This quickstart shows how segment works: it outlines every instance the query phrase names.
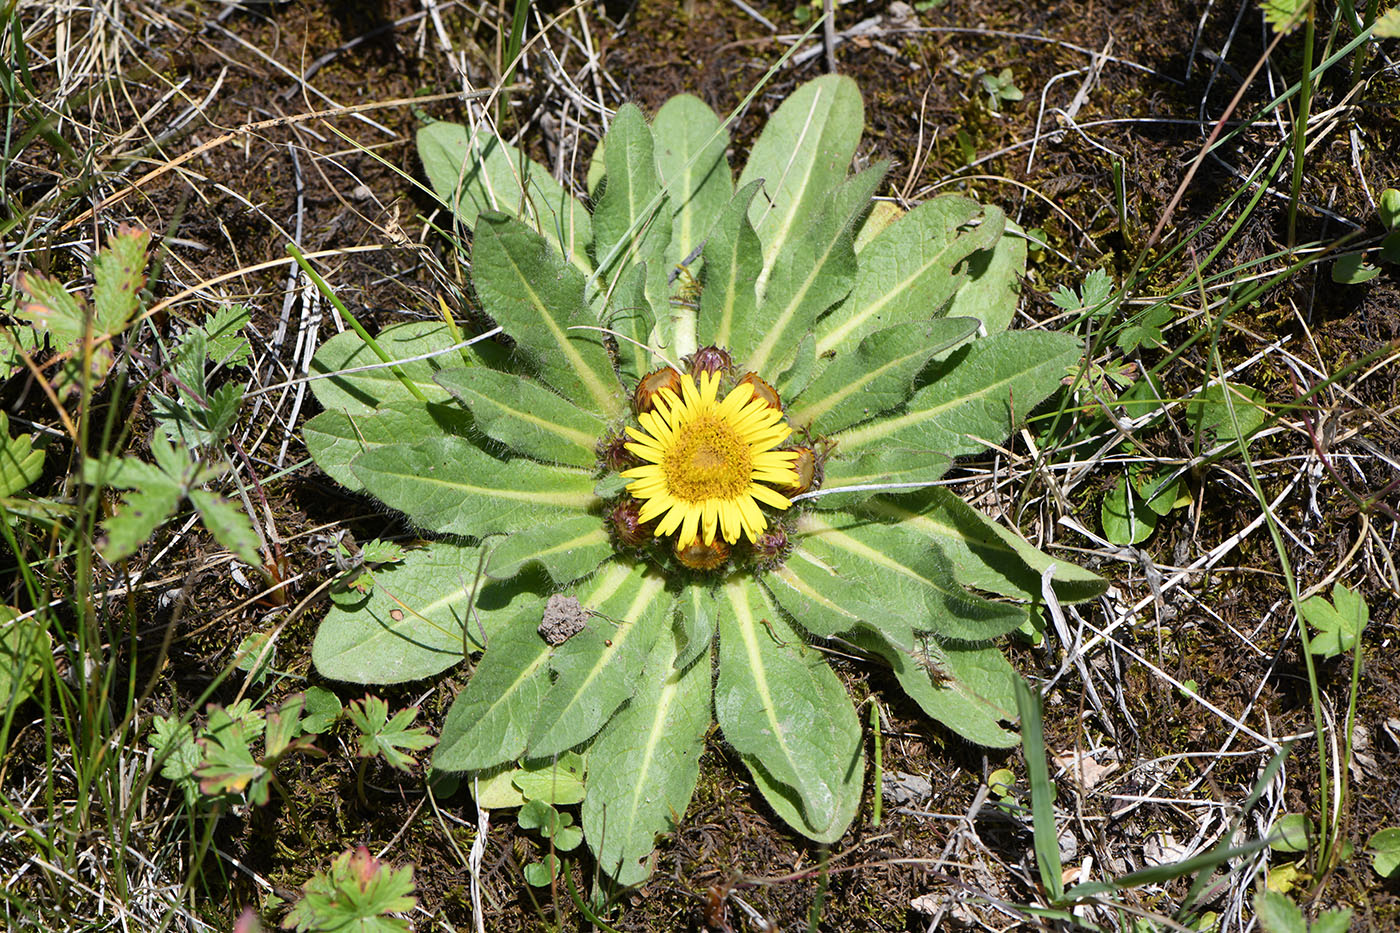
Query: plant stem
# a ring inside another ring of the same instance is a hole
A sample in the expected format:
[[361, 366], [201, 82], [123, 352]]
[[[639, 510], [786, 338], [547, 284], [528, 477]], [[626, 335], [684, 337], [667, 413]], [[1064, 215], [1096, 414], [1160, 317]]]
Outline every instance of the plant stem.
[[1303, 56], [1303, 71], [1298, 112], [1294, 125], [1293, 161], [1289, 204], [1287, 244], [1291, 250], [1296, 244], [1296, 231], [1297, 209], [1302, 181], [1303, 168], [1306, 154], [1307, 128], [1310, 116], [1313, 88], [1312, 72], [1315, 40], [1316, 12], [1316, 2], [1310, 2], [1306, 11]]
[[882, 770], [882, 736], [880, 726], [879, 710], [872, 695], [871, 702], [870, 725], [874, 743], [874, 782], [871, 825], [875, 828], [879, 827], [881, 823], [883, 771]]

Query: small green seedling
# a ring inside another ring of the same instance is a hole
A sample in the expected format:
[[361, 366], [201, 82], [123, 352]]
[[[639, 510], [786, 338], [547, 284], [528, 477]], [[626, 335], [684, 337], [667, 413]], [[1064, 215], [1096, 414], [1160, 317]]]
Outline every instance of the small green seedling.
[[1185, 403], [1188, 420], [1197, 439], [1210, 450], [1221, 444], [1226, 445], [1221, 452], [1229, 451], [1242, 441], [1249, 442], [1253, 434], [1267, 421], [1268, 411], [1264, 405], [1262, 393], [1251, 387], [1235, 383], [1217, 383], [1206, 387]]
[[1369, 619], [1369, 609], [1363, 597], [1340, 583], [1333, 586], [1331, 602], [1319, 594], [1302, 601], [1299, 607], [1304, 618], [1316, 632], [1308, 644], [1311, 654], [1330, 659], [1351, 651]]
[[1180, 480], [1170, 481], [1145, 465], [1135, 465], [1120, 477], [1106, 496], [1101, 507], [1101, 522], [1106, 538], [1113, 543], [1126, 546], [1135, 545], [1147, 539], [1155, 529], [1159, 519], [1184, 503], [1180, 491]]
[[248, 682], [252, 687], [260, 684], [270, 673], [276, 658], [276, 646], [272, 643], [272, 632], [254, 632], [245, 637], [239, 644], [235, 652], [235, 668], [248, 673]]
[[[520, 810], [517, 816], [518, 825], [525, 830], [537, 830], [550, 844], [550, 848], [555, 851], [569, 851], [577, 847], [582, 841], [582, 829], [574, 824], [573, 815], [560, 811], [544, 800], [530, 799]], [[552, 853], [547, 854], [544, 861], [525, 865], [524, 874], [527, 882], [533, 886], [542, 887], [552, 882], [557, 875], [558, 861]]]
[[410, 752], [428, 748], [436, 744], [437, 739], [429, 734], [426, 727], [410, 725], [419, 713], [416, 707], [406, 708], [389, 717], [387, 702], [378, 697], [367, 696], [362, 700], [353, 701], [346, 710], [346, 715], [360, 732], [358, 754], [365, 758], [380, 756], [391, 766], [399, 770], [409, 771], [417, 761]]
[[372, 591], [375, 582], [374, 571], [382, 567], [402, 563], [406, 553], [403, 547], [395, 543], [379, 539], [372, 539], [356, 550], [353, 543], [342, 539], [336, 542], [337, 562], [345, 568], [333, 584], [333, 589], [337, 591], [352, 589], [366, 596]]
[[989, 72], [985, 72], [980, 76], [983, 88], [988, 97], [989, 110], [995, 116], [1000, 116], [1002, 103], [1017, 102], [1024, 98], [1024, 92], [1016, 86], [1012, 71], [1009, 67], [1002, 69], [995, 77]]
[[0, 606], [0, 714], [28, 698], [40, 682], [46, 659], [51, 650], [52, 638], [42, 624], [34, 618], [21, 618], [19, 611], [7, 606]]
[[25, 489], [37, 480], [42, 475], [45, 457], [45, 448], [33, 446], [38, 435], [21, 435], [15, 438], [10, 435], [8, 415], [0, 411], [0, 497], [11, 497]]
[[[25, 300], [17, 303], [12, 315], [32, 326], [13, 330], [20, 350], [31, 355], [47, 347], [64, 361], [51, 380], [60, 398], [69, 395], [81, 384], [83, 360], [88, 359], [92, 378], [100, 382], [115, 364], [115, 339], [125, 331], [142, 306], [142, 293], [146, 283], [147, 254], [150, 232], [122, 225], [93, 259], [91, 270], [93, 279], [91, 307], [82, 293], [72, 292], [58, 279], [30, 272], [21, 274], [17, 283]], [[22, 366], [17, 352], [10, 355], [10, 369]], [[84, 339], [90, 342], [91, 353], [83, 351]]]
[[204, 524], [217, 540], [249, 565], [260, 567], [259, 540], [246, 514], [228, 500], [204, 487], [224, 472], [226, 464], [205, 464], [183, 443], [172, 444], [158, 434], [151, 439], [152, 464], [130, 457], [104, 457], [83, 462], [83, 481], [91, 484], [129, 490], [105, 526], [105, 537], [99, 546], [102, 557], [112, 563], [133, 555], [186, 497], [195, 508]]
[[1272, 851], [1288, 854], [1307, 852], [1312, 829], [1305, 814], [1299, 813], [1287, 813], [1274, 823], [1269, 836], [1269, 846]]
[[1110, 302], [1114, 288], [1112, 280], [1104, 269], [1094, 269], [1086, 275], [1077, 293], [1070, 286], [1061, 285], [1049, 296], [1053, 304], [1072, 315], [1087, 314], [1094, 317], [1108, 317], [1116, 307], [1116, 302]]
[[317, 872], [303, 886], [303, 897], [290, 911], [282, 924], [283, 928], [303, 933], [330, 933], [334, 931], [353, 931], [357, 933], [406, 933], [410, 928], [406, 919], [393, 915], [411, 911], [418, 902], [414, 896], [413, 868], [409, 866], [394, 870], [372, 856], [363, 845], [352, 851], [346, 851], [335, 859], [328, 873]]
[[[169, 376], [173, 388], [170, 393], [154, 392], [152, 398], [155, 410], [153, 416], [170, 440], [195, 449], [219, 447], [226, 439], [235, 422], [245, 394], [245, 386], [235, 382], [228, 382], [215, 389], [208, 387], [207, 363], [248, 356], [247, 342], [240, 337], [241, 345], [224, 336], [215, 337], [212, 343], [207, 327], [218, 333], [232, 325], [230, 321], [220, 319], [222, 312], [217, 312], [204, 327], [196, 327], [187, 332], [176, 349]], [[245, 311], [239, 321], [246, 323]]]
[[303, 731], [308, 734], [320, 734], [326, 731], [333, 723], [339, 719], [342, 712], [341, 700], [331, 691], [322, 687], [311, 687], [306, 691], [303, 717], [301, 723]]

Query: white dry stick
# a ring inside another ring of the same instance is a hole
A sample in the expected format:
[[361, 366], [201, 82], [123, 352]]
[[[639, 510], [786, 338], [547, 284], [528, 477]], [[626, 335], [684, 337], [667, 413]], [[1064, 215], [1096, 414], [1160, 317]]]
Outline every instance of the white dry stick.
[[[473, 841], [468, 860], [470, 879], [470, 894], [471, 898], [474, 930], [478, 933], [485, 933], [480, 874], [489, 832], [489, 811], [482, 808], [476, 802], [477, 816], [477, 834]], [[479, 778], [473, 777], [473, 801], [479, 800]]]

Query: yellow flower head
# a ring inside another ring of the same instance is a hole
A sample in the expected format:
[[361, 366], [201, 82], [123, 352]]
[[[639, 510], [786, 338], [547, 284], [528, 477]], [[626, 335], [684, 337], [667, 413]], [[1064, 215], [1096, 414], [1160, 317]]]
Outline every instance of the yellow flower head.
[[752, 385], [742, 383], [717, 402], [720, 373], [700, 371], [698, 387], [691, 374], [681, 375], [681, 395], [666, 387], [656, 394], [654, 410], [638, 416], [642, 432], [628, 425], [626, 430], [633, 439], [626, 448], [648, 462], [621, 475], [635, 479], [626, 490], [642, 503], [639, 521], [646, 522], [663, 515], [654, 532], [659, 537], [675, 533], [677, 548], [686, 548], [698, 539], [712, 545], [718, 530], [731, 545], [743, 534], [755, 542], [768, 525], [758, 505], [760, 501], [776, 509], [788, 509], [791, 500], [764, 484], [793, 487], [799, 480], [792, 467], [798, 452], [773, 450], [792, 433], [781, 411], [755, 395]]

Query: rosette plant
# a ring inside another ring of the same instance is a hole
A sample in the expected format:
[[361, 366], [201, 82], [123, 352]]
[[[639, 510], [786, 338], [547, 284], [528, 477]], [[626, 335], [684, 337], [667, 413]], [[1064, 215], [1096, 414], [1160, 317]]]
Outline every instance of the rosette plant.
[[887, 665], [902, 688], [933, 719], [975, 744], [1010, 746], [1016, 675], [993, 641], [1033, 620], [1047, 574], [1062, 601], [1088, 598], [1102, 587], [1094, 575], [1050, 558], [933, 483], [958, 458], [999, 442], [1061, 383], [1082, 352], [1070, 335], [1010, 331], [1026, 250], [1000, 210], [960, 197], [939, 197], [905, 213], [873, 200], [886, 166], [850, 173], [863, 126], [862, 99], [851, 80], [827, 76], [799, 88], [772, 116], [735, 182], [724, 123], [695, 97], [672, 98], [650, 122], [632, 105], [619, 109], [590, 170], [591, 212], [539, 166], [493, 136], [443, 122], [422, 129], [418, 146], [427, 176], [470, 248], [471, 283], [482, 310], [506, 335], [469, 347], [452, 320], [387, 327], [374, 350], [349, 333], [330, 339], [314, 358], [321, 413], [305, 429], [312, 457], [332, 478], [401, 512], [431, 540], [373, 575], [372, 590], [342, 592], [315, 637], [314, 662], [325, 677], [372, 684], [429, 678], [480, 655], [445, 719], [432, 763], [439, 770], [469, 773], [486, 806], [521, 802], [522, 776], [571, 751], [584, 761], [581, 823], [599, 867], [622, 885], [645, 879], [656, 836], [686, 812], [713, 721], [775, 814], [809, 839], [835, 841], [857, 812], [864, 772], [863, 738], [852, 701], [822, 649], [835, 643]]

